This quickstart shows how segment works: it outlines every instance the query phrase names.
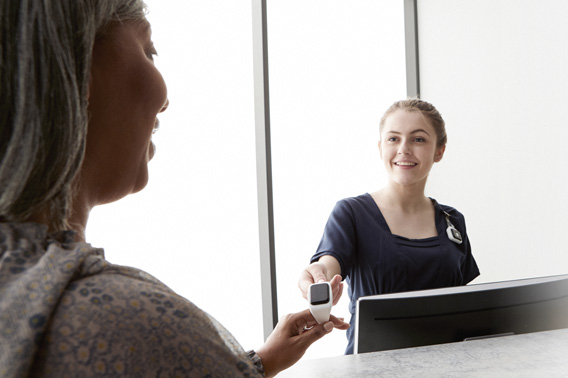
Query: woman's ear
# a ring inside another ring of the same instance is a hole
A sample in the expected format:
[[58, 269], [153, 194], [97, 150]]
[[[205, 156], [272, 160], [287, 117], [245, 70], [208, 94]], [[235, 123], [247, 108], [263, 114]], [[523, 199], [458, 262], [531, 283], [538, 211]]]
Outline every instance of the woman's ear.
[[381, 159], [382, 161], [382, 152], [381, 141], [379, 138], [378, 145], [379, 152]]
[[443, 156], [445, 151], [446, 145], [444, 145], [442, 146], [437, 148], [434, 158], [434, 162], [438, 162], [442, 160]]

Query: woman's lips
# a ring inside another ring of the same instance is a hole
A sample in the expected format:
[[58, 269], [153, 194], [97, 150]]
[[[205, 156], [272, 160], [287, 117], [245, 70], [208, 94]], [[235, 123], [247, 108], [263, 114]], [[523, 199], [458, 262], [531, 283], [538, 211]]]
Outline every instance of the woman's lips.
[[417, 165], [417, 163], [413, 162], [403, 161], [405, 162], [395, 162], [394, 165], [401, 167], [413, 167]]

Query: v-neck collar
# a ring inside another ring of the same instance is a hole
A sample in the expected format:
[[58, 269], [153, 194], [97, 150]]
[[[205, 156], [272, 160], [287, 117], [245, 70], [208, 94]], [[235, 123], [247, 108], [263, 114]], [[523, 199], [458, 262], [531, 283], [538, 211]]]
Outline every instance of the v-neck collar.
[[442, 221], [442, 210], [439, 204], [434, 198], [428, 197], [431, 200], [435, 210], [435, 224], [438, 235], [426, 238], [420, 239], [410, 239], [403, 236], [397, 235], [392, 233], [388, 224], [376, 202], [373, 198], [370, 193], [365, 193], [364, 196], [365, 200], [368, 202], [368, 206], [372, 209], [373, 217], [381, 227], [387, 231], [392, 237], [399, 238], [404, 240], [421, 241], [430, 241], [434, 239], [438, 239], [445, 231], [444, 229], [444, 225]]

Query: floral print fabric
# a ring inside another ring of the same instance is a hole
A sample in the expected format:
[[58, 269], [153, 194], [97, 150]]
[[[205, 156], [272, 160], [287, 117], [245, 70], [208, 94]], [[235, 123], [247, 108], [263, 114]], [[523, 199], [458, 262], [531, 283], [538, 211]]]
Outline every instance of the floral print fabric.
[[90, 377], [94, 376], [141, 377], [257, 377], [261, 376], [234, 338], [213, 318], [148, 274], [137, 269], [111, 264], [104, 259], [104, 252], [85, 243], [73, 243], [74, 232], [70, 231], [51, 235], [45, 226], [32, 223], [0, 223], [0, 377]]

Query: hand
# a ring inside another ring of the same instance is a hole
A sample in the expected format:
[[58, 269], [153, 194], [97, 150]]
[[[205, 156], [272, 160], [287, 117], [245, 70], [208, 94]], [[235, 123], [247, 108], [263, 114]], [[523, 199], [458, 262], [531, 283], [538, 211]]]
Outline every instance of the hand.
[[[328, 268], [323, 262], [316, 262], [311, 264], [302, 272], [298, 282], [298, 285], [304, 298], [307, 299], [307, 292], [310, 285], [314, 283], [327, 282]], [[343, 287], [342, 278], [338, 273], [329, 281], [332, 291], [333, 305], [337, 304], [343, 292]]]
[[308, 310], [300, 312], [293, 314], [289, 314], [281, 318], [277, 325], [262, 347], [256, 350], [257, 353], [261, 359], [265, 370], [266, 377], [272, 377], [281, 371], [293, 365], [302, 357], [309, 346], [314, 342], [333, 330], [333, 328], [344, 330], [349, 329], [349, 324], [331, 314], [330, 321], [319, 325]]

